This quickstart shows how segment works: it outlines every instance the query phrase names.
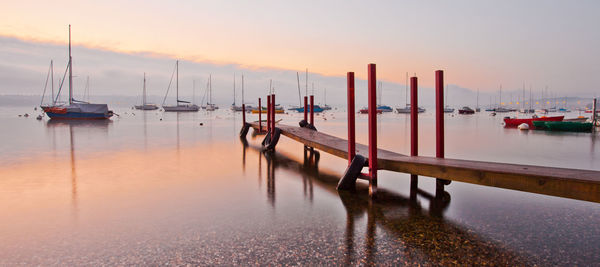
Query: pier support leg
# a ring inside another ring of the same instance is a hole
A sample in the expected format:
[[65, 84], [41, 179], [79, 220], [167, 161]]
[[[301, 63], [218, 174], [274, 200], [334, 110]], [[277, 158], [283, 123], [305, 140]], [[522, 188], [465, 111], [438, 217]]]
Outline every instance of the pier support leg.
[[[444, 86], [443, 71], [438, 69], [435, 73], [436, 99], [436, 158], [444, 158], [445, 151], [444, 150], [444, 93], [443, 88]], [[436, 179], [436, 194], [438, 191], [443, 192], [444, 190], [444, 185], [448, 185], [452, 181], [440, 179]]]
[[259, 122], [259, 133], [262, 133], [262, 113], [261, 98], [258, 98], [258, 108], [259, 114], [258, 112]]
[[377, 109], [377, 104], [376, 100], [377, 96], [376, 87], [376, 64], [369, 64], [368, 67], [368, 124], [369, 132], [368, 136], [369, 144], [369, 176], [370, 180], [369, 187], [369, 194], [372, 198], [376, 198], [377, 186]]
[[[411, 156], [418, 156], [418, 84], [417, 77], [411, 77], [410, 81], [411, 97]], [[418, 189], [418, 176], [411, 173], [411, 192], [416, 191], [412, 189]]]

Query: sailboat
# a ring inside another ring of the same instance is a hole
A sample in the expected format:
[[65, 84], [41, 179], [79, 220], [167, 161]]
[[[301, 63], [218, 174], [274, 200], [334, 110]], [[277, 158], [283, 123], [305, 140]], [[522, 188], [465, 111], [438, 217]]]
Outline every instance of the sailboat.
[[326, 88], [324, 88], [324, 104], [321, 108], [325, 111], [326, 110], [331, 110], [332, 108], [332, 107], [326, 104], [326, 99], [327, 101], [326, 94]]
[[[179, 99], [178, 84], [178, 63], [179, 61], [177, 59], [175, 68], [176, 80], [176, 100], [177, 104], [173, 106], [165, 106], [164, 103], [168, 94], [171, 82], [170, 81], [169, 86], [167, 89], [167, 92], [164, 99], [163, 98], [163, 103], [162, 107], [165, 112], [196, 112], [199, 110], [199, 106], [192, 104], [188, 101], [184, 101]], [[173, 76], [172, 75], [171, 80], [172, 81]], [[182, 103], [184, 104], [179, 104]]]
[[217, 109], [219, 107], [212, 103], [212, 75], [209, 75], [209, 78], [207, 90], [208, 97], [207, 102], [205, 106], [202, 106], [202, 109], [206, 109], [208, 111], [213, 111]]
[[107, 119], [113, 116], [113, 111], [109, 110], [107, 104], [92, 104], [87, 102], [75, 100], [73, 97], [73, 84], [71, 46], [71, 25], [69, 25], [69, 59], [67, 68], [69, 72], [68, 79], [69, 77], [69, 97], [68, 104], [57, 103], [66, 74], [64, 76], [55, 99], [54, 98], [51, 105], [44, 106], [40, 106], [45, 113], [52, 119]]
[[148, 103], [147, 104], [146, 97], [146, 73], [144, 73], [143, 86], [142, 105], [134, 105], [135, 109], [142, 110], [155, 110], [159, 108], [156, 104]]
[[456, 110], [453, 108], [451, 108], [448, 104], [447, 106], [448, 100], [448, 95], [449, 87], [447, 84], [446, 88], [445, 101], [446, 104], [443, 111], [445, 112], [443, 113], [452, 113]]
[[[408, 73], [406, 73], [405, 95], [405, 107], [403, 108], [399, 108], [401, 107], [396, 108], [396, 111], [401, 114], [410, 114], [411, 112], [411, 104], [408, 103]], [[417, 109], [417, 113], [422, 113], [426, 111], [425, 108], [421, 107], [418, 107]]]
[[[293, 110], [299, 112], [303, 112], [303, 108], [301, 93], [300, 85], [299, 80], [299, 74], [297, 71], [297, 86], [298, 90], [299, 104], [298, 106], [292, 106], [287, 110]], [[302, 111], [300, 111], [301, 109]]]
[[230, 109], [235, 112], [243, 111], [241, 106], [237, 106], [235, 100], [236, 102], [236, 88], [235, 79], [235, 75], [234, 73], [233, 88], [233, 104], [232, 104]]
[[478, 112], [482, 111], [481, 110], [479, 106], [479, 88], [477, 91], [477, 99], [476, 103], [477, 102], [475, 111]]

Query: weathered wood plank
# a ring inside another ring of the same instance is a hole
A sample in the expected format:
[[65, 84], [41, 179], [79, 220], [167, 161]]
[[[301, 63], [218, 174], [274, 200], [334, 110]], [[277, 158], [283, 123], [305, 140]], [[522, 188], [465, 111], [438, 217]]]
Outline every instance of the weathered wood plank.
[[[378, 167], [383, 170], [402, 172], [475, 184], [549, 195], [600, 203], [600, 171], [549, 167], [514, 164], [452, 159], [440, 159], [433, 157], [411, 157], [378, 148]], [[342, 158], [347, 158], [347, 140], [341, 138], [299, 127], [283, 125], [276, 125], [282, 130], [282, 134], [292, 139], [309, 146]], [[368, 156], [368, 146], [361, 144], [356, 144], [357, 154]], [[258, 125], [253, 122], [252, 127], [257, 129]]]

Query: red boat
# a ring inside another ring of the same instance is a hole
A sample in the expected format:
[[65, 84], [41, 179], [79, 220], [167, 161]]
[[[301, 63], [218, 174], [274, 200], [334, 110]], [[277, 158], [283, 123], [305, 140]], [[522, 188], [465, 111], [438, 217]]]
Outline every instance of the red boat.
[[[368, 114], [368, 109], [366, 108], [364, 108], [360, 110], [359, 113], [362, 114]], [[381, 109], [377, 109], [376, 112], [378, 114], [382, 114], [383, 111]]]
[[542, 116], [543, 117], [533, 118], [522, 119], [514, 118], [507, 118], [509, 117], [504, 118], [505, 126], [506, 127], [516, 127], [523, 123], [527, 123], [530, 127], [533, 127], [533, 121], [563, 121], [564, 116], [554, 116], [550, 117]]

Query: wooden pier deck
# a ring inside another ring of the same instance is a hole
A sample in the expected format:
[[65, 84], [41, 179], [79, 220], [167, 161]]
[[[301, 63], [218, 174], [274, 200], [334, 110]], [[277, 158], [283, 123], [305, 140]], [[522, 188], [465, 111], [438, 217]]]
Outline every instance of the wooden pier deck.
[[[515, 164], [476, 161], [418, 156], [408, 156], [378, 148], [377, 153], [377, 165], [379, 170], [387, 170], [462, 182], [548, 195], [600, 203], [600, 171], [549, 167]], [[277, 124], [276, 127], [280, 129], [282, 134], [305, 145], [342, 158], [346, 159], [348, 155], [348, 147], [347, 140], [334, 136], [300, 127]], [[356, 153], [368, 157], [368, 146], [356, 143]], [[258, 129], [258, 122], [250, 123], [251, 128]], [[263, 131], [267, 126], [263, 124]]]

